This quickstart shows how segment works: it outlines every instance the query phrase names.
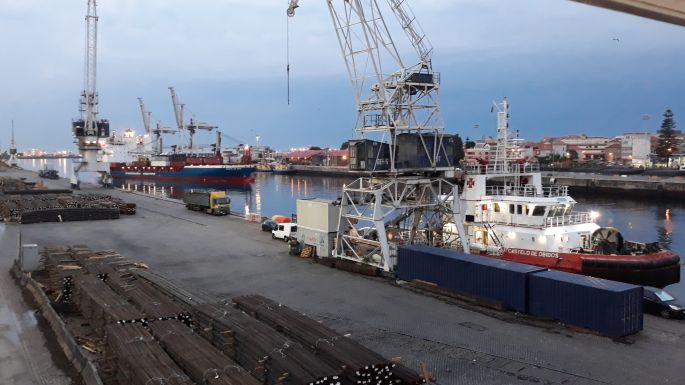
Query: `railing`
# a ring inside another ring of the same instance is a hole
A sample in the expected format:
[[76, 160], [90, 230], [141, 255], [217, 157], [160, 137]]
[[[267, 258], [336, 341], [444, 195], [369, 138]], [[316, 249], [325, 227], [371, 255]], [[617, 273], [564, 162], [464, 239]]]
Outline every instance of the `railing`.
[[592, 223], [593, 221], [592, 215], [588, 212], [580, 212], [569, 215], [553, 217], [546, 218], [546, 227], [558, 227], [562, 226], [579, 224]]
[[467, 173], [472, 174], [523, 174], [536, 172], [540, 171], [538, 164], [518, 163], [512, 163], [496, 162], [498, 163], [480, 164], [470, 164], [466, 165], [466, 169]]
[[568, 186], [548, 186], [542, 187], [542, 191], [541, 193], [532, 185], [525, 185], [523, 186], [515, 187], [507, 186], [509, 187], [501, 186], [488, 186], [486, 190], [486, 195], [493, 196], [510, 196], [533, 197], [559, 197], [568, 196]]

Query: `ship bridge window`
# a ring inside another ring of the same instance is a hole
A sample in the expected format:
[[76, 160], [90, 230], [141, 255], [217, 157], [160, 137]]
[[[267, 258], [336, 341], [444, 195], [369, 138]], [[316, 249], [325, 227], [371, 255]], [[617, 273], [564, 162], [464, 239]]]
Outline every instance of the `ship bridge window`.
[[509, 207], [509, 213], [511, 214], [515, 214], [515, 206], [514, 204], [510, 204]]
[[495, 203], [494, 202], [493, 207], [494, 212], [498, 212], [499, 214], [500, 210], [500, 206], [499, 203]]
[[550, 208], [549, 215], [550, 217], [554, 217], [563, 216], [565, 212], [565, 207], [563, 206], [554, 206]]
[[523, 212], [523, 205], [517, 205], [517, 214], [522, 214]]
[[532, 213], [533, 216], [544, 216], [546, 210], [546, 206], [535, 206]]

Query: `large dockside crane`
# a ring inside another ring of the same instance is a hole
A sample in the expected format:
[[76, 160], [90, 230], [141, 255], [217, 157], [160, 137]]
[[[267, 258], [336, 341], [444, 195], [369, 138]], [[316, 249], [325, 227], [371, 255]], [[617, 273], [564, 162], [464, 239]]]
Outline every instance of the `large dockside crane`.
[[[433, 71], [431, 59], [432, 47], [417, 21], [406, 0], [386, 0], [418, 56], [418, 63], [408, 67], [404, 65], [376, 0], [326, 0], [357, 102], [357, 122], [354, 130], [362, 139], [349, 141], [350, 169], [369, 172], [369, 176], [360, 178], [343, 188], [338, 232], [333, 256], [373, 265], [388, 271], [396, 266], [397, 247], [399, 243], [421, 243], [441, 246], [443, 242], [443, 226], [447, 221], [457, 225], [463, 251], [469, 251], [459, 207], [458, 187], [443, 178], [454, 176], [454, 136], [444, 134], [444, 126], [438, 100], [440, 80], [439, 73]], [[300, 0], [290, 0], [287, 15], [293, 17]], [[388, 67], [393, 68], [393, 72], [385, 73]]]
[[[188, 124], [185, 124], [184, 117], [184, 113], [185, 105], [179, 102], [174, 87], [169, 87], [177, 126], [179, 132], [182, 132], [187, 129], [189, 137], [189, 143], [188, 152], [191, 153], [195, 150], [194, 140], [194, 136], [197, 130], [202, 130], [211, 131], [219, 128], [217, 126], [213, 126], [203, 122], [200, 122], [193, 118], [190, 119]], [[220, 137], [218, 133], [217, 137], [220, 142]]]
[[84, 80], [84, 90], [81, 95], [80, 106], [81, 118], [72, 122], [73, 134], [81, 157], [80, 161], [74, 163], [74, 177], [71, 183], [78, 185], [79, 172], [96, 172], [100, 174], [101, 181], [106, 185], [111, 183], [108, 164], [98, 159], [101, 154], [100, 139], [109, 137], [109, 120], [98, 120], [98, 95], [96, 86], [98, 18], [96, 8], [96, 0], [88, 0], [88, 6], [86, 18], [86, 34]]

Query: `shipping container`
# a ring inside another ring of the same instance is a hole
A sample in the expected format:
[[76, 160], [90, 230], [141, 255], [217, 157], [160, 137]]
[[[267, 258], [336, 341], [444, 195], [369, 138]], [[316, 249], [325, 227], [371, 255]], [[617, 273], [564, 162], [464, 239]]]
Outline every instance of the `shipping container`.
[[531, 274], [529, 280], [529, 312], [534, 315], [551, 318], [567, 324], [589, 329], [614, 338], [636, 333], [643, 329], [643, 288], [639, 286], [581, 275], [556, 271], [547, 271]]
[[462, 253], [450, 250], [420, 245], [404, 246], [399, 249], [398, 264], [398, 278], [409, 281], [418, 279], [435, 283], [442, 288], [498, 302], [507, 307], [520, 312], [526, 312], [528, 301], [528, 277], [531, 273], [546, 270], [539, 267]]

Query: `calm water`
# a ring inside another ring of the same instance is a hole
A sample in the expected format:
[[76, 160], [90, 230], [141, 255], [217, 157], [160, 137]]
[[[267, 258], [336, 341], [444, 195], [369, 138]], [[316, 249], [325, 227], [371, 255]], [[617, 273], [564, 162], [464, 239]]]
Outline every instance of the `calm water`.
[[[232, 210], [247, 213], [260, 213], [264, 216], [279, 214], [289, 216], [296, 211], [296, 199], [314, 197], [329, 199], [339, 198], [343, 184], [351, 182], [351, 178], [278, 175], [263, 173], [255, 173], [255, 183], [239, 185], [204, 185], [196, 186], [184, 184], [157, 184], [139, 181], [114, 181], [117, 187], [149, 193], [154, 195], [181, 199], [185, 190], [210, 188], [226, 190], [231, 198]], [[610, 226], [618, 228], [626, 239], [644, 242], [658, 242], [685, 258], [685, 203], [660, 203], [646, 200], [625, 200], [613, 198], [591, 197], [577, 197], [579, 211], [596, 211], [600, 213], [598, 223], [603, 226]], [[60, 160], [21, 160], [21, 166], [27, 169], [37, 170], [47, 165], [67, 177], [71, 175], [71, 161], [66, 159]], [[681, 282], [668, 288], [677, 297], [685, 299], [685, 283]], [[95, 175], [83, 176], [84, 181], [95, 180]], [[685, 272], [681, 266], [682, 275], [685, 279]]]

